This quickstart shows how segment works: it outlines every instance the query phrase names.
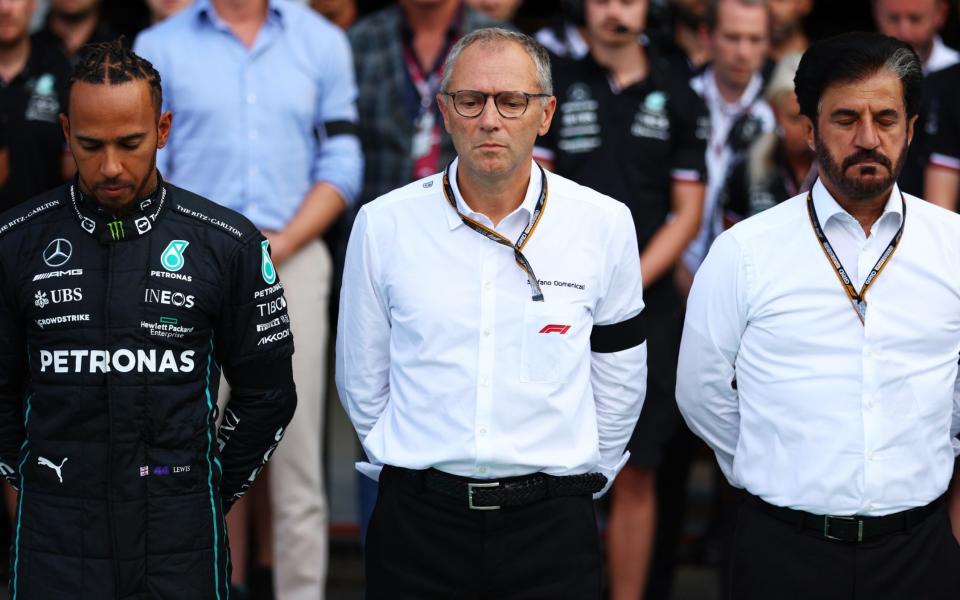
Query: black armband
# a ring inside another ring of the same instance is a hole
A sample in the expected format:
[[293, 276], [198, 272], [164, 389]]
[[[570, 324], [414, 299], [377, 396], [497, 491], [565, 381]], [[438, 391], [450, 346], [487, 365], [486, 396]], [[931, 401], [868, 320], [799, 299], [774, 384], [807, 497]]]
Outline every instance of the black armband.
[[617, 352], [638, 346], [646, 341], [646, 335], [642, 311], [635, 316], [622, 322], [606, 325], [594, 325], [590, 339], [592, 352], [603, 353], [610, 353]]
[[265, 365], [262, 361], [248, 361], [237, 367], [230, 369], [225, 374], [229, 384], [233, 387], [256, 390], [271, 389], [284, 389], [293, 386], [292, 360], [290, 356], [280, 358], [270, 358]]
[[340, 135], [358, 135], [358, 128], [356, 122], [345, 120], [336, 120], [334, 121], [329, 121], [324, 123], [324, 128], [327, 138], [329, 138]]

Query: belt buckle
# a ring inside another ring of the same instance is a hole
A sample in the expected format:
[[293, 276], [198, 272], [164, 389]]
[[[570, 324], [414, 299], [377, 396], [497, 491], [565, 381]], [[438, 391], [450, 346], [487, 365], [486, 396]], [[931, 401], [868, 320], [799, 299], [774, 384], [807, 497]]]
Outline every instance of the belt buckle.
[[853, 521], [857, 521], [857, 542], [863, 542], [863, 528], [864, 524], [863, 520], [853, 516], [837, 516], [827, 515], [824, 517], [823, 536], [827, 539], [838, 541], [845, 541], [842, 539], [829, 534], [831, 520]]
[[492, 488], [497, 487], [501, 484], [498, 482], [490, 482], [488, 483], [467, 483], [468, 491], [468, 507], [472, 510], [498, 510], [502, 507], [498, 506], [476, 506], [473, 502], [473, 495], [477, 488]]

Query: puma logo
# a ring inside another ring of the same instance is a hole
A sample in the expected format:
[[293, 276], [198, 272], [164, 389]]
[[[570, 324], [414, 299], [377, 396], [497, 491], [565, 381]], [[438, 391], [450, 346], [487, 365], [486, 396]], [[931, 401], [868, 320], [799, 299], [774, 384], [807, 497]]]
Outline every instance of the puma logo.
[[68, 457], [64, 458], [60, 465], [56, 465], [48, 459], [44, 457], [40, 456], [38, 459], [38, 464], [42, 466], [47, 466], [55, 471], [61, 484], [63, 483], [62, 475], [61, 470], [63, 466], [68, 459]]

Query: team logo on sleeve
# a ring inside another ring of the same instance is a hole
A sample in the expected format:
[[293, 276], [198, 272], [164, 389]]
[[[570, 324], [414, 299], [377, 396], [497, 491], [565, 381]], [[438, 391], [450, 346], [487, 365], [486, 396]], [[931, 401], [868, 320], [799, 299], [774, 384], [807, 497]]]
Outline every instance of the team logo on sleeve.
[[261, 268], [262, 277], [269, 286], [276, 282], [277, 274], [269, 253], [269, 241], [265, 240], [261, 242], [262, 257]]
[[180, 270], [184, 265], [184, 253], [190, 242], [183, 240], [172, 240], [168, 245], [161, 255], [161, 265], [168, 271], [175, 272]]
[[654, 91], [647, 95], [644, 100], [644, 107], [651, 112], [660, 113], [664, 111], [667, 101], [666, 95], [662, 92], [658, 91]]

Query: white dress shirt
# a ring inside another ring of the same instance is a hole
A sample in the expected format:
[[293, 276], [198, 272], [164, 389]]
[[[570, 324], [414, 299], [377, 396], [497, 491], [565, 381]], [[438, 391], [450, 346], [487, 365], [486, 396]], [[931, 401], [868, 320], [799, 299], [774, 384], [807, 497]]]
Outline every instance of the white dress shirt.
[[[904, 232], [898, 248], [867, 292], [866, 325], [862, 325], [809, 223], [805, 193], [748, 219], [718, 237], [696, 276], [689, 299], [679, 361], [677, 399], [688, 425], [713, 448], [727, 480], [770, 503], [820, 514], [877, 516], [925, 505], [944, 493], [951, 477], [960, 429], [960, 406], [954, 396], [960, 346], [960, 216], [907, 194]], [[901, 193], [895, 186], [883, 214], [867, 235], [818, 180], [812, 192], [819, 222], [858, 290], [901, 224]]]
[[[637, 315], [643, 308], [639, 255], [632, 216], [624, 204], [548, 172], [548, 195], [542, 215], [523, 251], [542, 285], [545, 302], [532, 302], [526, 273], [517, 265], [512, 248], [491, 241], [465, 225], [445, 198], [441, 173], [386, 194], [361, 209], [350, 238], [343, 277], [336, 357], [336, 379], [341, 400], [355, 427], [371, 462], [357, 464], [360, 471], [376, 479], [383, 464], [416, 469], [435, 468], [453, 474], [484, 479], [543, 472], [557, 476], [599, 471], [611, 481], [626, 460], [625, 448], [641, 409], [646, 387], [646, 343], [614, 353], [591, 353], [590, 338], [593, 325], [617, 324]], [[513, 240], [527, 226], [541, 190], [540, 168], [532, 164], [530, 183], [522, 204], [497, 225], [465, 204], [456, 189], [456, 160], [450, 178], [460, 212]], [[545, 325], [570, 326], [565, 332], [543, 333]]]
[[715, 238], [723, 230], [721, 209], [717, 205], [727, 180], [735, 154], [728, 141], [732, 127], [741, 116], [748, 113], [757, 120], [761, 133], [772, 132], [775, 126], [775, 119], [771, 108], [761, 97], [763, 80], [759, 73], [754, 75], [738, 100], [730, 104], [721, 95], [716, 83], [715, 71], [710, 67], [690, 81], [690, 86], [704, 101], [710, 115], [710, 132], [706, 154], [707, 176], [707, 187], [704, 199], [703, 216], [698, 234], [685, 250], [682, 260], [691, 273], [696, 272]]

